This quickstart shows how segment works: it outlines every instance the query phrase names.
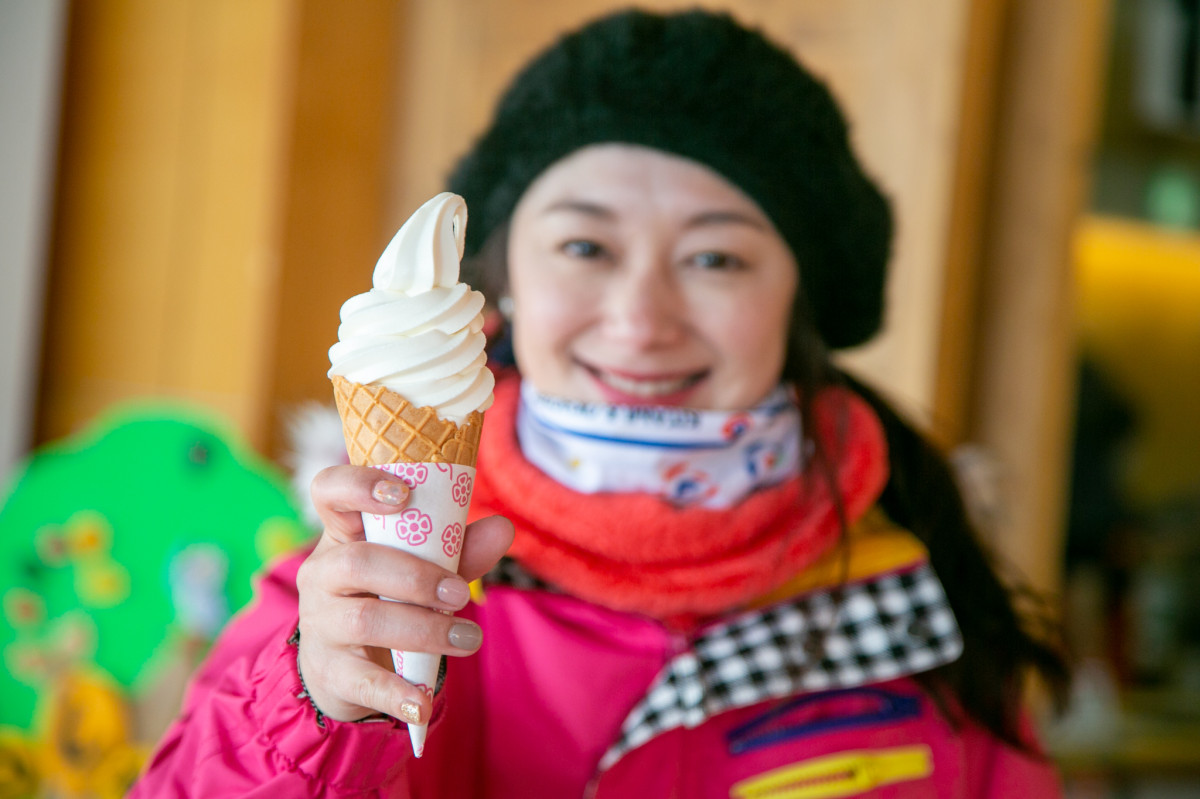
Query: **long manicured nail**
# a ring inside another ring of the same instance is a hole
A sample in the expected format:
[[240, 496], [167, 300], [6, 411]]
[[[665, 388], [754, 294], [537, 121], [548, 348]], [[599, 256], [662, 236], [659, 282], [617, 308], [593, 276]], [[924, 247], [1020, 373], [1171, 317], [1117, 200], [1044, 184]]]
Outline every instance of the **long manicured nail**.
[[436, 591], [439, 600], [458, 609], [465, 606], [470, 597], [470, 590], [468, 584], [459, 577], [447, 577], [438, 584]]
[[407, 723], [416, 724], [421, 724], [421, 708], [419, 703], [411, 700], [405, 700], [401, 705], [399, 719]]
[[469, 622], [458, 622], [451, 627], [448, 636], [449, 642], [458, 649], [473, 650], [479, 647], [482, 641], [482, 630], [476, 625]]
[[390, 505], [401, 505], [409, 499], [410, 489], [404, 482], [384, 480], [375, 484], [372, 493], [375, 500]]

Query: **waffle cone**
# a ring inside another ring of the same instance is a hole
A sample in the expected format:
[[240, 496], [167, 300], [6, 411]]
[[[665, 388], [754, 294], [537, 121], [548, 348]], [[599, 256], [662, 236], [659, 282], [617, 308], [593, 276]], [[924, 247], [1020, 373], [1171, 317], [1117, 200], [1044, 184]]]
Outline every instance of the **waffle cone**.
[[382, 386], [358, 384], [335, 374], [332, 378], [336, 403], [342, 420], [344, 440], [352, 464], [373, 466], [401, 462], [445, 462], [475, 467], [484, 414], [473, 411], [461, 425], [441, 418], [432, 407], [416, 407], [404, 397]]

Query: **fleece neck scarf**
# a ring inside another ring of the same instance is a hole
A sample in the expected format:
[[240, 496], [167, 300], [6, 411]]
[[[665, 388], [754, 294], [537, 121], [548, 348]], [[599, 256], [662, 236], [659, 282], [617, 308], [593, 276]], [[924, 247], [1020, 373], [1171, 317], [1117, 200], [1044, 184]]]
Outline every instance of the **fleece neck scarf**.
[[[679, 508], [656, 496], [642, 493], [579, 493], [560, 484], [524, 458], [516, 433], [516, 415], [520, 399], [520, 380], [514, 375], [499, 379], [484, 428], [471, 514], [475, 518], [498, 513], [509, 517], [517, 529], [510, 555], [532, 574], [579, 597], [610, 608], [645, 614], [682, 628], [742, 606], [775, 589], [829, 551], [839, 539], [842, 525], [829, 481], [820, 474], [814, 457], [803, 474], [772, 487], [759, 489], [731, 509]], [[885, 442], [878, 420], [862, 400], [842, 389], [826, 389], [814, 400], [814, 430], [829, 460], [847, 524], [855, 521], [875, 502], [886, 481]]]
[[517, 417], [518, 440], [525, 458], [564, 486], [582, 493], [615, 492], [642, 492], [656, 495], [679, 507], [729, 508], [757, 489], [782, 482], [800, 473], [800, 415], [789, 391], [781, 386], [754, 409], [743, 411], [705, 411], [681, 408], [649, 407], [587, 403], [542, 395], [524, 380]]

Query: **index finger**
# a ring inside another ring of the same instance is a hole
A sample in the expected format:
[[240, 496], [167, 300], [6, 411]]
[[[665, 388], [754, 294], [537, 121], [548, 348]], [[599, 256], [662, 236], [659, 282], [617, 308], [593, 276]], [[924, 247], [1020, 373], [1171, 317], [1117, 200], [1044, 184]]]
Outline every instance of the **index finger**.
[[385, 516], [402, 510], [408, 504], [410, 489], [405, 483], [387, 472], [365, 466], [340, 465], [325, 468], [313, 479], [310, 490], [314, 506], [325, 527], [325, 536], [340, 542], [359, 541], [364, 540], [363, 526], [361, 514], [367, 512]]

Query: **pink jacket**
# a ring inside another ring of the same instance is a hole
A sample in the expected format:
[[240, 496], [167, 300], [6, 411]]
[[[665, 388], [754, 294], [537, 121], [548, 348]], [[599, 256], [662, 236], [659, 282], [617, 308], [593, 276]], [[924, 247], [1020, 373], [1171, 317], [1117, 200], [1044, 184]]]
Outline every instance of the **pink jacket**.
[[[253, 606], [233, 622], [198, 674], [179, 717], [166, 736], [130, 796], [262, 797], [339, 796], [436, 797], [757, 797], [794, 787], [793, 797], [1058, 797], [1058, 779], [1049, 763], [1002, 745], [986, 731], [970, 724], [954, 728], [906, 676], [883, 680], [851, 679], [826, 690], [785, 689], [777, 698], [756, 699], [755, 691], [779, 694], [771, 647], [747, 641], [758, 633], [735, 625], [707, 643], [683, 640], [654, 620], [606, 609], [550, 591], [499, 586], [489, 588], [484, 602], [460, 612], [483, 625], [486, 641], [479, 655], [450, 661], [445, 686], [437, 696], [425, 756], [414, 760], [405, 728], [399, 722], [329, 723], [322, 729], [302, 691], [289, 638], [296, 625], [298, 555], [269, 573]], [[723, 658], [698, 664], [690, 652], [723, 646], [740, 639], [764, 669], [722, 683]], [[807, 684], [849, 672], [844, 662], [831, 671], [807, 673]], [[532, 657], [542, 664], [536, 681], [520, 665]], [[831, 662], [829, 654], [810, 652], [814, 662]]]

